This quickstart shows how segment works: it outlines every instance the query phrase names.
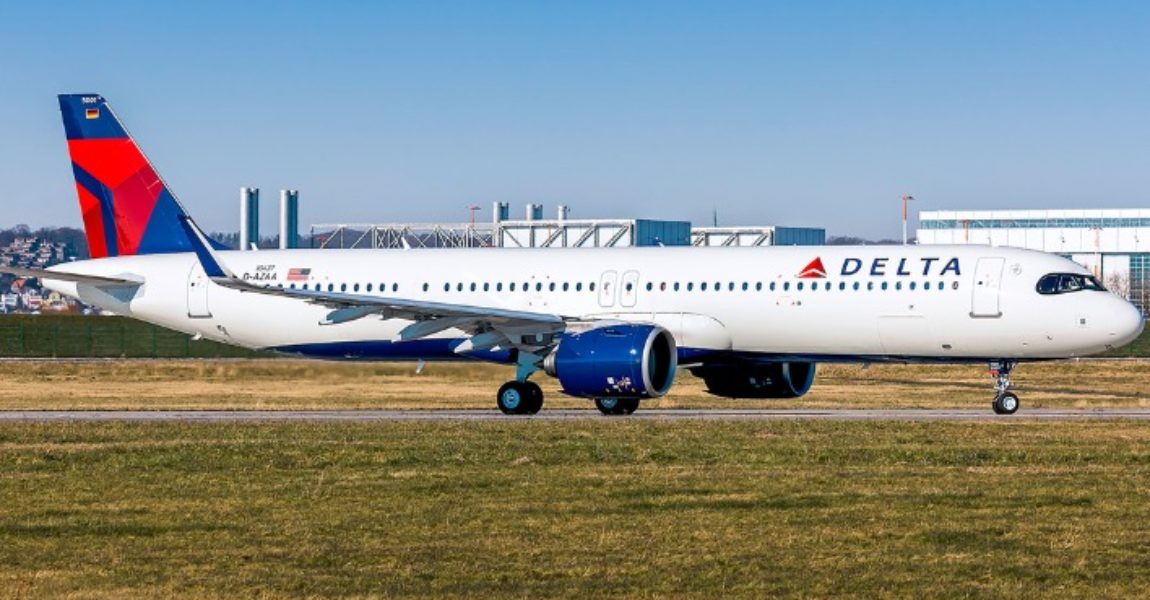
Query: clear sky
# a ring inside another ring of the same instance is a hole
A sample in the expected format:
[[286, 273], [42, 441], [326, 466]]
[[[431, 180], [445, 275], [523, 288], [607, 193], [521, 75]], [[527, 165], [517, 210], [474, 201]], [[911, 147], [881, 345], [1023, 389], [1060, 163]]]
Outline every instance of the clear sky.
[[687, 219], [704, 225], [716, 208], [721, 224], [823, 225], [832, 234], [898, 237], [901, 194], [914, 194], [917, 209], [1150, 207], [1150, 2], [723, 2], [494, 2], [103, 2], [0, 2], [0, 113], [7, 119], [0, 135], [0, 226], [80, 225], [55, 94], [99, 92], [108, 98], [177, 195], [207, 230], [238, 230], [238, 187], [251, 184], [264, 190], [264, 232], [273, 231], [276, 190], [288, 186], [301, 191], [301, 224], [341, 222], [464, 221], [473, 202], [489, 220], [491, 200], [509, 201], [517, 218], [524, 203], [570, 204], [575, 218], [630, 217]]

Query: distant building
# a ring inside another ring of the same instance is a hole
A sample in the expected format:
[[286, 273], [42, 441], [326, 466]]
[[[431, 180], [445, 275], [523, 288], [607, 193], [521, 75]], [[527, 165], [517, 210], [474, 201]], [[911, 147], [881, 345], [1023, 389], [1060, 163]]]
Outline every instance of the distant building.
[[1027, 248], [1063, 255], [1091, 270], [1111, 290], [1130, 299], [1145, 311], [1150, 305], [1150, 209], [1098, 209], [1092, 210], [936, 211], [921, 212], [917, 237], [919, 244], [982, 244]]

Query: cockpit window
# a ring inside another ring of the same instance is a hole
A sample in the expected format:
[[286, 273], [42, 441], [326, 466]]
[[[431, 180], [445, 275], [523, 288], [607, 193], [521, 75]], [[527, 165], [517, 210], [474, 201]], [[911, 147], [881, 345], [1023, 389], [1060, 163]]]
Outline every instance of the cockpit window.
[[1105, 291], [1104, 287], [1098, 279], [1092, 276], [1088, 275], [1061, 273], [1046, 274], [1039, 279], [1036, 288], [1039, 294], [1058, 294], [1074, 292], [1085, 290], [1098, 291]]

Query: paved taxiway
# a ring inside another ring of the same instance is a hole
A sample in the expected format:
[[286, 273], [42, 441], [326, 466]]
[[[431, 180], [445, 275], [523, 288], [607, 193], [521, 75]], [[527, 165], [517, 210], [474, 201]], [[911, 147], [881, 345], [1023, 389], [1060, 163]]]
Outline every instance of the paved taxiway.
[[1013, 416], [996, 416], [989, 408], [982, 409], [917, 410], [913, 409], [821, 409], [817, 410], [781, 409], [642, 409], [628, 417], [605, 417], [593, 409], [575, 410], [545, 410], [534, 416], [506, 416], [495, 410], [355, 410], [309, 411], [291, 410], [275, 411], [261, 410], [239, 411], [171, 410], [143, 411], [0, 411], [0, 422], [103, 421], [178, 422], [231, 422], [314, 421], [337, 422], [414, 421], [487, 421], [532, 420], [633, 419], [665, 421], [684, 420], [739, 421], [776, 420], [904, 421], [1007, 421], [1016, 420], [1071, 421], [1113, 419], [1150, 420], [1150, 409], [1023, 409]]

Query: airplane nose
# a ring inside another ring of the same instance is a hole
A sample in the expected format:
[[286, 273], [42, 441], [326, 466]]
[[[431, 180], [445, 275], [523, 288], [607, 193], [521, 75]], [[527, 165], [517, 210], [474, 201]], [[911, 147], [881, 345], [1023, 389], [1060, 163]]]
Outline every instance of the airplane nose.
[[1142, 333], [1144, 326], [1143, 316], [1139, 309], [1131, 303], [1124, 300], [1119, 300], [1120, 305], [1115, 307], [1111, 322], [1111, 328], [1108, 332], [1111, 337], [1110, 345], [1116, 347], [1125, 345], [1133, 341]]

